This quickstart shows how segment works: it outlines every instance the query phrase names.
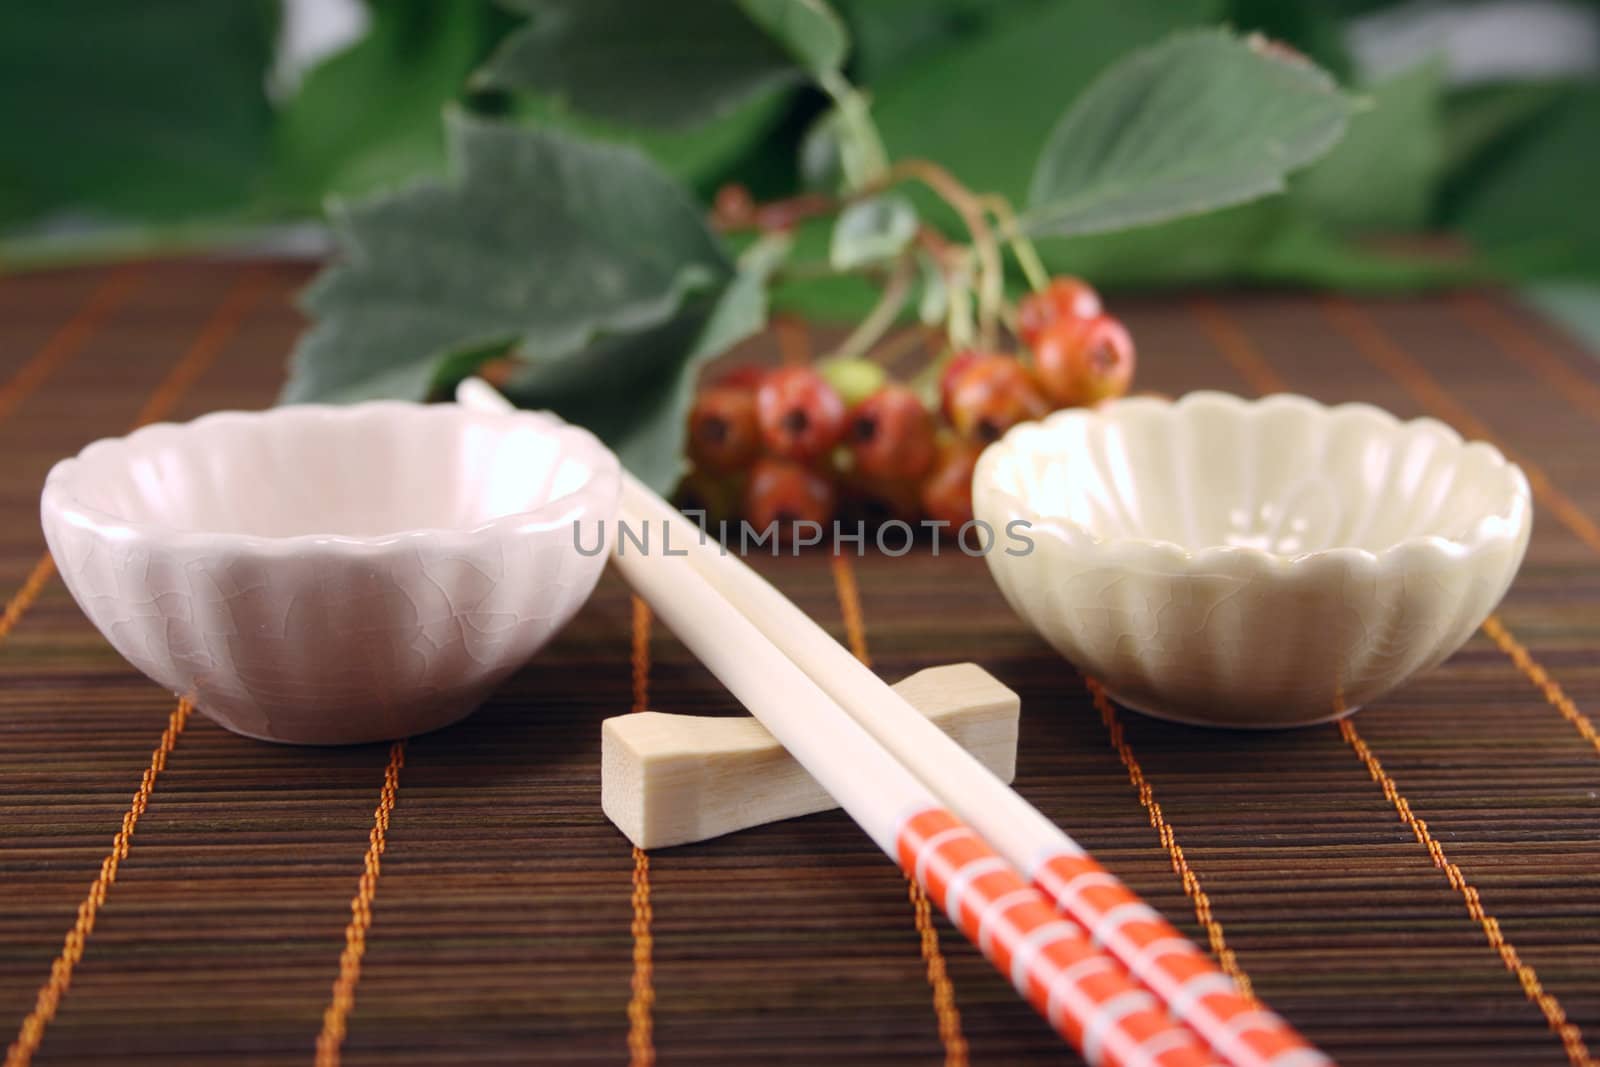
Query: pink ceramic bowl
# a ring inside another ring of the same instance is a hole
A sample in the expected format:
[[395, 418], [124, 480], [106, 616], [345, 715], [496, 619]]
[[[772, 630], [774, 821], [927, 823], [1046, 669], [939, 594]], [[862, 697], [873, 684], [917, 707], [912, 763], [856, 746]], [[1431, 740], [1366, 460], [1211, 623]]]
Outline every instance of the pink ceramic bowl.
[[334, 745], [397, 738], [441, 727], [469, 713], [569, 620], [592, 591], [606, 558], [577, 551], [577, 525], [587, 546], [597, 544], [597, 524], [613, 515], [620, 489], [618, 460], [591, 435], [546, 413], [487, 413], [446, 405], [377, 402], [346, 407], [292, 406], [259, 413], [223, 412], [185, 424], [159, 424], [91, 445], [50, 471], [40, 504], [46, 538], [63, 578], [80, 606], [113, 646], [145, 674], [173, 692], [192, 694], [199, 709], [232, 731], [274, 741]]

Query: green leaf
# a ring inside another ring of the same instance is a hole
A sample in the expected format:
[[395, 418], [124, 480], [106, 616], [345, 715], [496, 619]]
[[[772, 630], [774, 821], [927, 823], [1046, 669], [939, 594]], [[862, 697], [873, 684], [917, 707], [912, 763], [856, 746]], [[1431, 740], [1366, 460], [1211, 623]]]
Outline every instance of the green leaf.
[[295, 95], [281, 107], [276, 134], [276, 163], [268, 196], [286, 208], [319, 208], [325, 195], [357, 195], [410, 178], [444, 171], [445, 139], [440, 117], [443, 106], [457, 98], [469, 73], [483, 57], [494, 13], [485, 0], [464, 0], [444, 6], [429, 0], [390, 0], [372, 5], [372, 26], [363, 38], [311, 69]]
[[1082, 274], [1104, 287], [1167, 286], [1245, 282], [1361, 288], [1412, 288], [1459, 282], [1469, 279], [1469, 266], [1458, 261], [1442, 261], [1371, 249], [1342, 238], [1299, 211], [1291, 198], [1275, 197], [1153, 227], [1040, 242], [1039, 250], [1051, 272]]
[[[1097, 76], [1132, 50], [1158, 42], [1174, 31], [1219, 21], [1224, 13], [1218, 4], [1172, 0], [1056, 0], [1046, 3], [940, 0], [936, 11], [919, 0], [860, 0], [843, 6], [856, 40], [853, 63], [883, 72], [869, 79], [880, 127], [895, 157], [920, 156], [942, 161], [972, 188], [997, 191], [1020, 203], [1027, 192], [1028, 166], [1065, 109]], [[1249, 279], [1372, 286], [1435, 284], [1462, 271], [1357, 247], [1301, 216], [1283, 196], [1131, 231], [1045, 240], [1041, 245], [1048, 267], [1084, 275], [1107, 287], [1184, 284]], [[835, 322], [858, 318], [872, 308], [874, 290], [856, 278], [786, 281], [774, 296], [775, 305]], [[959, 234], [960, 220], [919, 189], [912, 196], [924, 220]]]
[[782, 44], [763, 31], [733, 0], [677, 0], [641, 3], [636, 0], [507, 0], [508, 5], [532, 16], [532, 22], [512, 33], [474, 77], [476, 87], [555, 93], [579, 111], [609, 121], [653, 127], [682, 127], [714, 119], [762, 92], [799, 83], [805, 74]]
[[450, 114], [447, 123], [454, 174], [449, 181], [426, 181], [401, 191], [331, 207], [330, 215], [345, 258], [323, 272], [303, 298], [316, 324], [297, 346], [283, 400], [356, 400], [380, 396], [422, 398], [447, 354], [510, 340], [527, 358], [552, 360], [581, 349], [600, 334], [638, 332], [670, 322], [689, 297], [713, 298], [728, 281], [732, 266], [683, 189], [633, 149], [585, 142], [554, 131], [536, 131]]
[[815, 189], [839, 189], [844, 173], [842, 154], [849, 147], [840, 135], [840, 117], [837, 109], [830, 108], [817, 116], [806, 129], [801, 138], [797, 155], [797, 167], [800, 180], [804, 187]]
[[[995, 17], [966, 36], [913, 61], [905, 58], [885, 79], [871, 83], [873, 113], [892, 157], [938, 160], [972, 189], [1002, 194], [1015, 203], [1023, 202], [1032, 161], [1065, 109], [1097, 75], [1130, 50], [1154, 42], [1179, 29], [1201, 25], [1217, 12], [1211, 0], [1061, 0], [1057, 2], [995, 4]], [[954, 214], [936, 208], [937, 200], [918, 191], [916, 201], [925, 218], [956, 225]]]
[[1297, 215], [1273, 231], [1271, 238], [1248, 262], [1238, 279], [1274, 285], [1313, 286], [1386, 292], [1479, 284], [1487, 280], [1481, 264], [1447, 250], [1437, 253], [1393, 250], [1349, 240], [1329, 231], [1315, 220]]
[[847, 271], [893, 259], [907, 246], [917, 232], [917, 211], [905, 197], [891, 194], [884, 194], [851, 204], [839, 214], [831, 238], [829, 260], [834, 270]]
[[547, 96], [521, 96], [514, 102], [511, 115], [519, 121], [565, 130], [582, 137], [632, 145], [652, 157], [669, 175], [705, 194], [707, 199], [727, 177], [731, 167], [781, 120], [786, 102], [785, 93], [772, 91], [756, 95], [721, 117], [688, 129], [643, 129], [576, 114], [561, 101]]
[[1445, 165], [1452, 176], [1468, 170], [1481, 171], [1488, 156], [1521, 133], [1567, 98], [1572, 86], [1559, 82], [1517, 82], [1476, 86], [1454, 92], [1445, 103]]
[[238, 210], [247, 201], [269, 151], [271, 115], [264, 87], [276, 36], [276, 6], [255, 0], [219, 3], [214, 0], [82, 0], [72, 3], [12, 2], [0, 4], [0, 201], [0, 220], [19, 220], [66, 208], [145, 218], [190, 218]]
[[1295, 48], [1342, 81], [1348, 81], [1353, 71], [1353, 64], [1346, 42], [1346, 25], [1351, 13], [1323, 0], [1232, 0], [1228, 5], [1227, 23], [1242, 32], [1258, 33]]
[[[774, 308], [826, 322], [854, 324], [871, 312], [881, 296], [881, 283], [861, 273], [836, 274], [830, 267], [827, 271], [796, 271], [775, 279], [771, 297]], [[836, 219], [823, 217], [805, 221], [794, 230], [792, 259], [797, 264], [821, 265], [829, 254]]]
[[626, 468], [661, 494], [669, 493], [682, 475], [688, 413], [693, 401], [700, 366], [760, 330], [767, 323], [767, 283], [787, 250], [787, 241], [769, 240], [754, 245], [741, 261], [739, 273], [716, 300], [698, 299], [668, 322], [644, 331], [601, 338], [577, 353], [533, 365], [507, 385], [507, 395], [523, 406], [547, 408], [593, 431], [617, 452]]
[[1342, 137], [1353, 105], [1322, 71], [1306, 62], [1277, 55], [1219, 30], [1183, 34], [1122, 60], [1093, 84], [1063, 117], [1044, 148], [1032, 180], [1026, 225], [1036, 233], [1073, 234], [1125, 229], [1241, 203], [1283, 190], [1286, 175], [1322, 155]]
[[849, 49], [849, 34], [836, 13], [822, 0], [737, 0], [745, 13], [781, 44], [789, 54], [815, 77], [821, 77], [842, 67]]
[[1292, 195], [1312, 216], [1335, 228], [1359, 231], [1420, 229], [1428, 222], [1443, 167], [1441, 109], [1444, 68], [1441, 62], [1425, 62], [1365, 91], [1371, 106], [1353, 117], [1346, 138], [1293, 182]]
[[1009, 8], [1038, 8], [1038, 3], [1020, 3], [1016, 0], [836, 0], [836, 4], [850, 29], [852, 40], [852, 71], [861, 82], [874, 85], [956, 42], [971, 42], [986, 29], [991, 16], [1003, 14]]
[[1518, 150], [1489, 170], [1460, 203], [1459, 225], [1495, 266], [1520, 277], [1600, 278], [1600, 213], [1593, 206], [1595, 176], [1600, 170], [1600, 86], [1589, 85], [1575, 90], [1530, 130]]
[[191, 220], [118, 223], [67, 229], [49, 225], [18, 229], [0, 238], [0, 262], [5, 272], [75, 266], [123, 260], [198, 256], [219, 248], [244, 248], [262, 244], [282, 235], [281, 229], [233, 215]]

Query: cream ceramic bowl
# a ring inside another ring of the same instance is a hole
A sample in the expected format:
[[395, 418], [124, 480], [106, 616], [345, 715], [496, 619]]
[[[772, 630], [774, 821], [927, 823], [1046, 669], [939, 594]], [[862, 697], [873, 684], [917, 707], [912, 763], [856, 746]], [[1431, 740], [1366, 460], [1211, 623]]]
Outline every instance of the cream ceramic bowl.
[[596, 545], [597, 523], [613, 515], [621, 489], [617, 459], [588, 433], [545, 413], [483, 413], [455, 406], [378, 402], [347, 407], [295, 406], [259, 413], [217, 413], [184, 425], [162, 424], [92, 444], [50, 471], [40, 504], [45, 535], [62, 576], [80, 606], [113, 646], [140, 670], [172, 691], [192, 694], [200, 710], [235, 732], [279, 742], [341, 744], [402, 737], [442, 726], [469, 713], [574, 614], [593, 589], [606, 558], [577, 551], [574, 523], [584, 523], [584, 546]]
[[1530, 493], [1523, 472], [1486, 443], [1466, 443], [1444, 424], [1428, 419], [1405, 422], [1366, 404], [1326, 407], [1296, 395], [1254, 401], [1203, 391], [1172, 402], [1137, 397], [1090, 410], [1070, 410], [1013, 430], [983, 453], [974, 477], [975, 515], [1000, 530], [1015, 519], [1030, 522], [1034, 550], [1018, 557], [998, 550], [986, 558], [1011, 605], [1066, 657], [1133, 709], [1182, 722], [1235, 727], [1279, 727], [1313, 723], [1345, 715], [1445, 659], [1461, 645], [1500, 600], [1522, 560], [1531, 526]]

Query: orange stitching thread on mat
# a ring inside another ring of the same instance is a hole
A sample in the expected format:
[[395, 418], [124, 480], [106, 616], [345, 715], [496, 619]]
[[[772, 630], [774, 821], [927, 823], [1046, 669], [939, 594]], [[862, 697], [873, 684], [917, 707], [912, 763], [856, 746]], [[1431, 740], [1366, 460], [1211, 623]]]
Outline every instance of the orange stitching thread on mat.
[[[941, 1041], [945, 1049], [945, 1067], [964, 1067], [968, 1062], [968, 1045], [963, 1033], [961, 1019], [926, 893], [916, 881], [907, 877], [908, 895], [913, 908], [914, 920], [933, 1000]], [[852, 653], [863, 663], [870, 666], [864, 618], [853, 568], [845, 555], [835, 554], [832, 560], [832, 571], [838, 600]]]
[[1482, 629], [1515, 664], [1524, 675], [1544, 696], [1549, 704], [1553, 707], [1600, 753], [1600, 736], [1595, 725], [1577, 706], [1562, 688], [1532, 656], [1524, 645], [1515, 638], [1496, 615], [1490, 615], [1484, 622]]
[[845, 627], [848, 644], [854, 656], [865, 665], [872, 666], [865, 635], [864, 618], [860, 603], [859, 592], [853, 568], [846, 557], [836, 553], [832, 559], [832, 573]]
[[[193, 710], [188, 698], [179, 701], [153, 754], [150, 767], [146, 770], [99, 875], [79, 909], [77, 919], [41, 991], [34, 1011], [24, 1020], [18, 1038], [8, 1051], [5, 1067], [24, 1067], [29, 1063], [68, 988], [75, 965], [81, 959], [98, 912], [114, 882], [119, 863], [127, 857], [134, 828], [148, 804], [155, 783]], [[160, 418], [221, 350], [261, 292], [265, 276], [252, 274], [231, 290], [191, 346], [154, 391], [136, 418], [135, 426]], [[53, 560], [47, 551], [40, 557], [24, 585], [6, 606], [0, 639], [13, 628], [54, 572]]]
[[0, 389], [0, 422], [10, 416], [21, 401], [39, 387], [51, 373], [75, 355], [135, 289], [142, 276], [138, 267], [130, 266], [118, 270], [96, 288], [86, 301]]
[[[0, 390], [0, 422], [4, 419], [55, 370], [78, 352], [131, 293], [140, 279], [139, 270], [129, 267], [116, 272], [92, 293], [88, 300], [68, 319]], [[54, 561], [45, 553], [35, 564], [21, 588], [7, 603], [0, 617], [0, 641], [4, 640], [54, 574]]]
[[[630, 1001], [627, 1010], [629, 1025], [628, 1043], [631, 1067], [651, 1067], [655, 1062], [656, 1055], [653, 1043], [653, 1007], [655, 1000], [653, 981], [653, 945], [648, 853], [636, 846], [632, 850], [634, 864], [631, 900], [633, 915], [630, 928], [634, 943]], [[650, 608], [642, 598], [635, 595], [632, 599], [631, 661], [634, 713], [647, 710], [652, 616]]]
[[191, 701], [185, 698], [178, 702], [152, 754], [150, 763], [113, 839], [111, 849], [78, 910], [75, 923], [66, 936], [63, 947], [37, 997], [35, 1008], [22, 1022], [17, 1038], [8, 1050], [4, 1067], [27, 1067], [41, 1043], [46, 1028], [55, 1015], [61, 1001], [70, 986], [75, 967], [81, 959], [98, 914], [116, 877], [120, 864], [129, 854], [133, 833], [152, 796], [156, 782], [183, 731], [193, 709]]
[[[1213, 302], [1200, 300], [1192, 303], [1191, 308], [1216, 347], [1240, 375], [1261, 393], [1283, 391], [1287, 384], [1266, 362], [1245, 333]], [[1543, 694], [1551, 705], [1576, 728], [1582, 737], [1600, 752], [1600, 739], [1593, 724], [1495, 615], [1490, 615], [1483, 625], [1483, 630]]]
[[1505, 312], [1479, 293], [1464, 293], [1455, 298], [1453, 305], [1459, 315], [1479, 332], [1485, 335], [1514, 360], [1525, 364], [1556, 389], [1571, 403], [1596, 420], [1600, 420], [1600, 386], [1565, 363], [1537, 338], [1513, 322]]
[[[1443, 849], [1411, 807], [1348, 718], [1337, 723], [1342, 737], [1353, 749], [1387, 799], [1465, 902], [1470, 917], [1481, 926], [1490, 944], [1519, 981], [1527, 997], [1537, 1005], [1560, 1038], [1574, 1067], [1593, 1067], [1577, 1026], [1569, 1023], [1558, 1000], [1544, 991], [1533, 969], [1525, 964], [1500, 930], [1498, 921], [1484, 911], [1477, 888], [1470, 884], [1461, 870], [1445, 856]], [[1347, 301], [1324, 303], [1331, 318], [1345, 312], [1344, 332], [1370, 359], [1440, 415], [1481, 437], [1491, 437], [1486, 427], [1457, 403]], [[1491, 615], [1482, 626], [1485, 632], [1568, 721], [1599, 750], [1594, 727], [1497, 617]], [[1280, 377], [1266, 363], [1247, 336], [1212, 305], [1209, 317], [1196, 310], [1219, 350], [1245, 379], [1264, 392], [1283, 388]]]
[[[178, 703], [152, 756], [151, 766], [146, 770], [99, 875], [78, 910], [77, 918], [40, 994], [34, 1011], [23, 1021], [17, 1041], [9, 1048], [4, 1067], [26, 1067], [41, 1042], [44, 1032], [70, 985], [72, 971], [81, 959], [97, 915], [114, 880], [120, 861], [126, 858], [132, 833], [147, 805], [155, 783], [193, 709], [187, 697]], [[160, 418], [219, 352], [261, 292], [264, 276], [252, 274], [230, 291], [195, 341], [154, 391], [137, 418], [135, 426]], [[0, 639], [15, 626], [54, 571], [53, 560], [47, 551], [42, 555], [21, 590], [7, 603]]]
[[1323, 310], [1329, 319], [1368, 360], [1395, 380], [1436, 416], [1469, 435], [1494, 442], [1499, 449], [1522, 467], [1534, 496], [1577, 537], [1596, 552], [1600, 552], [1600, 526], [1549, 480], [1542, 470], [1498, 440], [1489, 427], [1461, 405], [1422, 367], [1381, 331], [1365, 312], [1345, 298], [1329, 297], [1322, 300]]
[[1448, 859], [1441, 845], [1430, 832], [1425, 821], [1414, 814], [1408, 802], [1400, 793], [1397, 785], [1365, 743], [1351, 720], [1347, 718], [1336, 723], [1341, 735], [1360, 759], [1402, 821], [1427, 850], [1435, 866], [1443, 872], [1449, 884], [1461, 896], [1472, 919], [1479, 924], [1489, 944], [1498, 954], [1508, 971], [1514, 974], [1528, 999], [1536, 1005], [1546, 1018], [1551, 1030], [1559, 1036], [1573, 1067], [1594, 1067], [1595, 1063], [1583, 1041], [1579, 1026], [1568, 1021], [1565, 1011], [1556, 997], [1545, 991], [1534, 969], [1522, 961], [1516, 949], [1501, 931], [1498, 921], [1484, 909], [1478, 889], [1471, 884], [1458, 866]]
[[1128, 772], [1128, 779], [1139, 792], [1139, 802], [1150, 815], [1150, 821], [1183, 887], [1183, 893], [1194, 905], [1194, 917], [1199, 920], [1219, 966], [1245, 996], [1255, 999], [1255, 989], [1222, 931], [1222, 922], [1211, 912], [1211, 901], [1178, 841], [1178, 837], [1156, 797], [1155, 792], [1122, 732], [1122, 723], [1117, 717], [1117, 710], [1098, 679], [1085, 676], [1083, 680], [1118, 757]]
[[1258, 393], [1264, 395], [1288, 391], [1287, 382], [1273, 369], [1237, 323], [1214, 300], [1199, 298], [1189, 302], [1189, 310], [1217, 350], [1238, 374]]
[[932, 990], [941, 1043], [945, 1047], [945, 1067], [965, 1067], [969, 1062], [969, 1049], [962, 1030], [961, 1016], [955, 1002], [953, 988], [940, 947], [937, 930], [932, 918], [930, 903], [925, 891], [914, 879], [907, 878], [908, 896], [913, 907], [915, 927], [918, 933], [921, 953], [925, 962], [927, 979]]
[[392, 743], [366, 852], [356, 894], [350, 903], [352, 917], [345, 930], [346, 943], [340, 957], [338, 975], [333, 984], [330, 1001], [324, 1012], [322, 1029], [317, 1038], [315, 1064], [319, 1067], [338, 1067], [366, 946], [366, 937], [372, 923], [372, 907], [381, 870], [381, 858], [386, 850], [387, 834], [396, 801], [400, 770], [404, 765], [405, 744], [403, 740]]
[[[259, 298], [264, 288], [265, 278], [263, 274], [252, 272], [229, 292], [185, 353], [156, 387], [134, 420], [133, 427], [137, 428], [165, 416], [173, 405], [214, 360]], [[56, 572], [54, 562], [48, 551], [40, 556], [23, 585], [6, 604], [0, 616], [0, 642], [4, 640], [34, 602]]]
[[47, 552], [40, 557], [17, 592], [6, 604], [3, 612], [0, 616], [0, 643], [4, 640], [33, 603], [55, 573], [53, 558]]
[[136, 428], [166, 417], [181, 396], [215, 360], [252, 308], [257, 304], [268, 288], [268, 275], [263, 271], [252, 271], [244, 277], [225, 295], [221, 304], [188, 349], [144, 404], [134, 422]]
[[[1600, 420], [1600, 387], [1562, 362], [1539, 341], [1516, 325], [1503, 312], [1480, 295], [1461, 295], [1455, 301], [1456, 309], [1468, 323], [1489, 337], [1513, 359], [1528, 364], [1548, 382], [1593, 419]], [[1600, 737], [1594, 724], [1496, 616], [1492, 615], [1483, 624], [1484, 631], [1517, 666], [1553, 707], [1600, 753]]]
[[[1126, 741], [1114, 708], [1097, 679], [1084, 678], [1116, 751], [1121, 759], [1179, 878], [1222, 970], [1231, 977], [1246, 996], [1254, 998], [1253, 985], [1226, 941], [1224, 929], [1213, 913], [1211, 901], [1189, 863], [1130, 746]], [[1242, 330], [1214, 300], [1197, 299], [1190, 302], [1189, 311], [1234, 371], [1261, 395], [1288, 391], [1287, 382], [1270, 366]]]

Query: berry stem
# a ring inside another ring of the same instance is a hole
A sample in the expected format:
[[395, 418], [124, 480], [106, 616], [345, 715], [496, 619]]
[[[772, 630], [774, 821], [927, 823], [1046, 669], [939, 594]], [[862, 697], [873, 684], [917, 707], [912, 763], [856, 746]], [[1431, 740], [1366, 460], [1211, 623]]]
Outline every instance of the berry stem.
[[827, 360], [858, 359], [871, 349], [895, 323], [911, 292], [915, 266], [913, 256], [904, 253], [897, 258], [878, 301], [872, 310], [827, 358]]
[[958, 269], [951, 272], [947, 279], [947, 335], [954, 348], [969, 348], [973, 343], [975, 334], [972, 311], [971, 289], [968, 280], [971, 270], [964, 264]]
[[[837, 71], [828, 70], [819, 77], [818, 84], [833, 101], [839, 114], [843, 134], [851, 139], [860, 151], [863, 164], [862, 173], [845, 175], [846, 181], [854, 192], [880, 183], [884, 174], [889, 170], [888, 156], [864, 95]], [[841, 155], [846, 160], [853, 158], [846, 152]]]
[[910, 327], [899, 334], [877, 345], [867, 352], [864, 358], [887, 368], [912, 349], [927, 343], [925, 337], [928, 327]]
[[1043, 291], [1049, 285], [1049, 275], [1032, 242], [1021, 229], [1014, 211], [1006, 198], [998, 193], [981, 197], [981, 201], [996, 218], [1003, 238], [1009, 242], [1013, 253], [1031, 288], [1036, 291]]
[[756, 206], [753, 216], [754, 228], [762, 232], [791, 231], [802, 222], [836, 213], [843, 204], [838, 198], [819, 193], [804, 193], [795, 196]]
[[987, 346], [995, 342], [995, 321], [1004, 297], [1004, 274], [998, 246], [979, 198], [942, 166], [929, 160], [910, 159], [896, 162], [888, 170], [888, 181], [914, 180], [922, 183], [943, 199], [961, 216], [972, 239], [979, 266], [978, 319], [980, 334]]
[[924, 364], [911, 378], [907, 384], [922, 400], [925, 407], [934, 412], [940, 411], [940, 379], [946, 365], [954, 356], [957, 350], [946, 347], [942, 352], [929, 337], [926, 341], [930, 358]]
[[1007, 330], [1015, 336], [1018, 332], [1018, 315], [1015, 305], [1008, 303], [1001, 306], [1000, 317]]

